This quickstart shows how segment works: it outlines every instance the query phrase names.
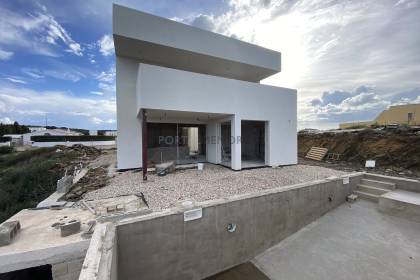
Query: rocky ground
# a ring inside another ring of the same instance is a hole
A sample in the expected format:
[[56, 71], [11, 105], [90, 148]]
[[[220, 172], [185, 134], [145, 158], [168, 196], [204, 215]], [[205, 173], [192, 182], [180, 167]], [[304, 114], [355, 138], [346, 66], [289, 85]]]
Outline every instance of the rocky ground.
[[180, 170], [162, 177], [152, 174], [148, 175], [148, 182], [143, 182], [141, 172], [132, 171], [122, 172], [117, 174], [111, 179], [106, 187], [85, 194], [83, 199], [96, 199], [143, 193], [149, 205], [153, 209], [161, 209], [174, 206], [177, 202], [188, 199], [199, 201], [228, 197], [234, 195], [256, 192], [267, 189], [306, 182], [345, 174], [345, 172], [316, 166], [301, 165], [280, 167], [281, 168], [265, 168], [246, 170], [239, 172], [220, 166], [211, 164], [206, 164], [203, 172], [196, 169]]

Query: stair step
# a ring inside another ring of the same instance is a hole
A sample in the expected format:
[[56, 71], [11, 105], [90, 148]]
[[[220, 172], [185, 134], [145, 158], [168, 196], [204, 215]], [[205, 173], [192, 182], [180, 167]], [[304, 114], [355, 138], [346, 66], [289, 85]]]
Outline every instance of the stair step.
[[379, 195], [376, 195], [361, 191], [356, 190], [356, 191], [353, 192], [359, 196], [357, 197], [368, 200], [375, 202], [378, 202], [379, 198]]
[[357, 190], [368, 193], [376, 195], [381, 195], [390, 191], [392, 190], [387, 189], [370, 186], [361, 184], [358, 184], [357, 186]]
[[361, 184], [364, 185], [369, 186], [376, 187], [384, 189], [395, 190], [396, 187], [394, 183], [392, 183], [381, 181], [370, 179], [361, 179]]

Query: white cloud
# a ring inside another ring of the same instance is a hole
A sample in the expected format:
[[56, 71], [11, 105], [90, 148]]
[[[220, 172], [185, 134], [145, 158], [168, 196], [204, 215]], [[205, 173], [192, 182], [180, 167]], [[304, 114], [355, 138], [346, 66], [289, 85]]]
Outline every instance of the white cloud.
[[44, 75], [52, 77], [57, 79], [70, 81], [74, 82], [78, 82], [81, 78], [87, 77], [84, 74], [77, 71], [64, 71], [50, 70], [47, 70], [43, 71]]
[[105, 94], [103, 92], [95, 91], [90, 91], [91, 94], [101, 96]]
[[104, 121], [96, 124], [106, 125], [110, 125], [114, 123], [109, 120], [114, 120], [116, 112], [116, 103], [115, 98], [92, 98], [75, 96], [71, 94], [59, 91], [37, 91], [27, 88], [21, 88], [5, 85], [0, 85], [0, 117], [9, 117], [24, 123], [44, 123], [46, 114], [50, 122], [54, 122], [55, 125], [62, 125], [86, 127], [86, 122], [92, 122], [93, 117]]
[[[419, 0], [369, 1], [357, 0], [351, 1], [298, 0], [292, 1], [249, 0], [230, 0], [228, 10], [218, 16], [198, 14], [180, 21], [208, 29], [274, 50], [282, 52], [282, 72], [262, 81], [262, 83], [298, 89], [299, 121], [315, 120], [336, 121], [340, 118], [369, 118], [392, 101], [383, 97], [394, 92], [400, 92], [409, 88], [419, 87], [420, 66], [420, 53], [418, 49], [420, 33], [416, 32], [420, 17]], [[348, 89], [355, 88], [362, 84], [374, 84], [379, 86], [374, 92], [369, 92], [355, 96], [347, 96], [348, 100], [317, 107], [310, 101], [322, 98], [322, 93], [337, 88], [345, 88], [347, 93], [355, 93]], [[349, 112], [359, 112], [354, 117]]]
[[116, 122], [115, 119], [113, 119], [103, 120], [97, 117], [94, 117], [89, 120], [95, 124], [114, 124]]
[[5, 124], [12, 124], [13, 122], [10, 118], [6, 117], [2, 118], [0, 118], [0, 123]]
[[[56, 79], [69, 81], [76, 82], [80, 81], [82, 78], [86, 78], [85, 74], [73, 69], [70, 68], [72, 67], [67, 67], [67, 70], [40, 70], [36, 68], [24, 68], [20, 71], [25, 74], [32, 78], [37, 79], [42, 79], [46, 77], [51, 77]], [[59, 68], [65, 68], [61, 66], [60, 66]]]
[[12, 58], [10, 57], [12, 57], [14, 53], [9, 51], [7, 51], [0, 49], [0, 60], [8, 60]]
[[31, 77], [31, 78], [40, 79], [44, 78], [45, 76], [38, 69], [28, 68], [24, 68], [20, 71], [25, 74]]
[[115, 71], [115, 67], [114, 66], [110, 66], [112, 67], [107, 71], [103, 71], [96, 77], [97, 79], [98, 80], [102, 82], [110, 83], [114, 82], [116, 73]]
[[95, 77], [99, 81], [98, 86], [98, 87], [101, 91], [103, 93], [107, 95], [114, 95], [116, 91], [115, 80], [116, 71], [115, 69], [115, 65], [112, 65], [108, 71], [103, 71]]
[[81, 45], [75, 41], [64, 27], [50, 14], [48, 12], [46, 8], [42, 6], [35, 8], [33, 13], [22, 15], [10, 10], [0, 7], [0, 44], [19, 48], [24, 51], [49, 56], [58, 56], [55, 50], [59, 45], [64, 46], [64, 51], [72, 53], [78, 56], [83, 56]]
[[113, 54], [114, 52], [114, 44], [112, 36], [108, 34], [106, 34], [100, 39], [99, 39], [97, 43], [99, 47], [99, 50], [103, 56], [108, 56]]
[[19, 84], [25, 84], [27, 83], [23, 80], [19, 78], [15, 77], [6, 77], [5, 79], [11, 82]]

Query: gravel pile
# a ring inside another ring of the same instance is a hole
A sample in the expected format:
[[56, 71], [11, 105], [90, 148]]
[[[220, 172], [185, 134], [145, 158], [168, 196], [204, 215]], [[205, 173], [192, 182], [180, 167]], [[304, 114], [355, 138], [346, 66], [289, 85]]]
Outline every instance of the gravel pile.
[[147, 182], [142, 182], [142, 172], [125, 172], [117, 174], [106, 187], [84, 194], [84, 199], [99, 199], [131, 194], [138, 194], [143, 191], [151, 209], [162, 209], [172, 207], [180, 200], [191, 199], [198, 201], [202, 201], [230, 196], [240, 194], [251, 193], [267, 189], [321, 179], [333, 176], [339, 176], [345, 174], [346, 172], [315, 166], [301, 165], [289, 166], [278, 168], [266, 168], [247, 170], [236, 172], [221, 166], [206, 164], [203, 171], [199, 171], [195, 169], [183, 170], [179, 170], [174, 173], [161, 177], [149, 173]]

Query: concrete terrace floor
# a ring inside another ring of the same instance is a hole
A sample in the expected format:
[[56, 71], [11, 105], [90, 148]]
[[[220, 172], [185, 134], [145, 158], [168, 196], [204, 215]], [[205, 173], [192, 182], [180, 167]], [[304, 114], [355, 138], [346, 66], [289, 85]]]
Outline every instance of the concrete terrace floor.
[[180, 201], [190, 199], [199, 202], [207, 200], [229, 197], [235, 195], [256, 192], [267, 189], [324, 179], [330, 177], [337, 177], [347, 173], [335, 170], [317, 166], [300, 165], [288, 166], [277, 168], [264, 168], [236, 171], [230, 169], [222, 166], [210, 164], [205, 164], [204, 170], [200, 171], [196, 169], [177, 170], [176, 172], [160, 177], [154, 174], [149, 174], [147, 183], [142, 180], [142, 172], [130, 171], [118, 173], [111, 179], [109, 185], [84, 195], [84, 199], [91, 200], [121, 196], [124, 195], [144, 193], [146, 199], [150, 207], [155, 210], [169, 208], [174, 206]]
[[272, 280], [286, 279], [290, 280], [321, 279], [319, 280], [346, 279], [353, 280], [358, 279], [381, 280], [394, 279], [403, 280], [420, 279], [420, 223], [411, 222], [407, 220], [382, 214], [376, 210], [376, 203], [360, 200], [353, 204], [344, 204], [328, 213], [316, 221], [255, 258], [252, 262]]

